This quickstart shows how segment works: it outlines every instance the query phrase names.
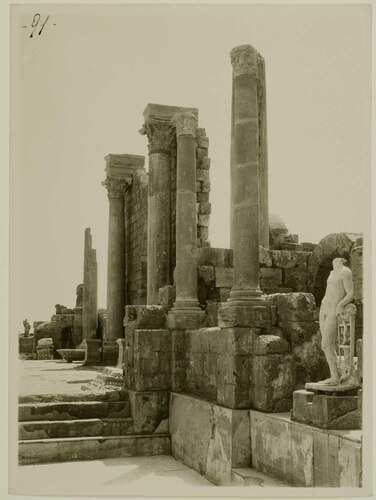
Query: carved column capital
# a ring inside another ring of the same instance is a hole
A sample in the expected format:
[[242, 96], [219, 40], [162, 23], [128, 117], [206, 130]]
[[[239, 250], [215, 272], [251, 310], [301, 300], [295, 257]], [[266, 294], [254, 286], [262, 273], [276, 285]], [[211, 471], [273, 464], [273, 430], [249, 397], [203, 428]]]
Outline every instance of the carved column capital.
[[108, 177], [101, 183], [107, 190], [108, 199], [119, 199], [124, 198], [126, 190], [130, 186], [132, 182], [132, 178], [112, 178]]
[[172, 120], [176, 127], [176, 132], [177, 136], [182, 135], [189, 135], [196, 136], [197, 120], [194, 114], [190, 112], [179, 112], [174, 115]]
[[174, 128], [170, 122], [162, 122], [164, 121], [157, 122], [151, 121], [147, 121], [143, 126], [143, 128], [139, 131], [143, 135], [147, 135], [149, 143], [148, 142], [149, 153], [154, 153], [159, 152], [170, 153], [170, 152], [174, 138]]
[[250, 75], [256, 78], [260, 77], [259, 76], [259, 69], [260, 63], [259, 59], [262, 59], [259, 53], [252, 46], [248, 45], [244, 45], [233, 48], [230, 53], [231, 63], [233, 67], [233, 71], [234, 77], [245, 75]]

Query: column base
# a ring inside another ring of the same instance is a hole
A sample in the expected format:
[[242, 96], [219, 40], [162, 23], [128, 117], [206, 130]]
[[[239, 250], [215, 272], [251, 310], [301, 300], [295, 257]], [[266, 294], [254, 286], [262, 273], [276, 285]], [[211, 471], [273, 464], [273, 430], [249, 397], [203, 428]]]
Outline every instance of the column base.
[[117, 368], [124, 369], [124, 356], [125, 352], [126, 344], [125, 338], [120, 338], [116, 340], [116, 342], [118, 345], [118, 353]]
[[116, 366], [118, 361], [119, 353], [119, 346], [116, 340], [112, 341], [104, 341], [102, 351], [102, 364], [108, 366]]
[[263, 296], [262, 292], [259, 288], [249, 289], [235, 289], [233, 288], [230, 292], [230, 298], [226, 301], [232, 305], [239, 306], [260, 305], [265, 304], [265, 300]]
[[85, 349], [85, 357], [82, 365], [88, 366], [93, 365], [101, 365], [101, 348], [100, 350], [101, 340], [99, 339], [87, 339], [82, 342], [82, 344]]
[[192, 312], [194, 313], [203, 311], [200, 306], [198, 301], [196, 300], [177, 300], [173, 303], [173, 307], [171, 311], [172, 312], [178, 312], [176, 313], [185, 312]]

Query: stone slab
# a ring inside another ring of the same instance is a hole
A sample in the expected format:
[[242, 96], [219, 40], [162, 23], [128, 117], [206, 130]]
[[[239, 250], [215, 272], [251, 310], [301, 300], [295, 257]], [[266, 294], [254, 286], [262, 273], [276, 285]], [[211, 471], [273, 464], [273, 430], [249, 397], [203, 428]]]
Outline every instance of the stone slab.
[[230, 302], [220, 303], [218, 314], [218, 326], [222, 328], [241, 327], [267, 327], [272, 326], [271, 309], [263, 305], [257, 306], [244, 306], [234, 305]]
[[172, 454], [177, 459], [207, 477], [216, 484], [231, 484], [231, 473], [232, 467], [250, 467], [249, 416], [247, 410], [231, 410], [192, 396], [172, 393], [170, 404], [170, 427]]
[[132, 456], [140, 456], [170, 454], [170, 435], [130, 436], [103, 437], [103, 436], [80, 438], [68, 438], [39, 440], [19, 441], [19, 465], [59, 462], [77, 460], [90, 460], [102, 458], [118, 458]]
[[163, 420], [169, 417], [169, 391], [137, 391], [129, 390], [130, 411], [134, 422], [134, 432], [138, 434], [148, 433], [146, 434], [154, 433]]
[[206, 326], [207, 317], [205, 311], [201, 310], [189, 312], [179, 311], [172, 311], [168, 314], [167, 321], [167, 327], [171, 330], [195, 330], [202, 327]]
[[305, 384], [305, 387], [307, 390], [320, 392], [327, 393], [336, 393], [340, 392], [341, 393], [352, 392], [357, 389], [361, 386], [359, 384], [343, 385], [338, 385], [332, 386], [327, 384], [313, 383], [310, 382]]

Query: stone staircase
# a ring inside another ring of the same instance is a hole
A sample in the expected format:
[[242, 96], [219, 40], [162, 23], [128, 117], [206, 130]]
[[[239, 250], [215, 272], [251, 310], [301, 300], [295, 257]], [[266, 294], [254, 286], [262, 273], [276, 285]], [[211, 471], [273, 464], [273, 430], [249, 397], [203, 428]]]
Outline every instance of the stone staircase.
[[165, 454], [170, 454], [170, 437], [168, 433], [154, 434], [134, 434], [129, 400], [127, 392], [123, 390], [110, 390], [112, 391], [74, 394], [27, 396], [19, 398], [19, 465], [79, 460]]

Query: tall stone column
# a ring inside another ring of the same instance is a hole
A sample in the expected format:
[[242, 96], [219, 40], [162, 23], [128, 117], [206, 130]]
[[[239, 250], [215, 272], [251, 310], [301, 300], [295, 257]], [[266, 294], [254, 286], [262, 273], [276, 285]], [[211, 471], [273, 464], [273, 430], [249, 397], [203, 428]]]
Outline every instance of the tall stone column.
[[173, 310], [194, 311], [201, 311], [197, 298], [197, 239], [196, 190], [196, 133], [197, 121], [195, 116], [189, 112], [180, 112], [174, 116], [173, 121], [176, 125], [177, 143], [177, 182], [176, 205], [176, 267], [175, 271], [176, 291], [176, 299]]
[[91, 338], [91, 334], [93, 323], [93, 311], [92, 288], [92, 237], [90, 228], [85, 228], [84, 245], [84, 265], [83, 288], [82, 320], [83, 330], [83, 342]]
[[258, 82], [259, 125], [260, 143], [260, 149], [259, 153], [260, 157], [260, 176], [259, 193], [260, 213], [259, 217], [260, 221], [260, 247], [269, 248], [269, 214], [268, 191], [268, 162], [267, 139], [267, 125], [266, 100], [265, 61], [259, 54], [258, 59], [258, 71], [259, 75]]
[[109, 201], [108, 257], [107, 268], [107, 305], [106, 332], [103, 344], [103, 364], [117, 365], [119, 348], [117, 340], [124, 337], [123, 319], [125, 312], [125, 220], [124, 199], [126, 191], [132, 182], [133, 169], [144, 165], [144, 157], [135, 155], [110, 155], [106, 156], [106, 179], [102, 184], [106, 187]]
[[259, 231], [260, 137], [258, 95], [259, 73], [259, 60], [260, 56], [254, 48], [248, 45], [235, 47], [231, 52], [231, 62], [233, 66], [233, 101], [234, 105], [233, 146], [233, 159], [231, 171], [231, 217], [234, 264], [234, 284], [230, 294], [229, 302], [235, 305], [248, 305], [260, 303], [262, 293], [259, 287]]
[[156, 121], [146, 120], [142, 132], [148, 136], [149, 158], [148, 201], [147, 248], [147, 304], [158, 304], [159, 288], [172, 283], [172, 277], [170, 271], [170, 230], [171, 222], [170, 189], [171, 145], [174, 135], [174, 130], [170, 122], [162, 121]]
[[98, 292], [97, 279], [97, 267], [96, 250], [92, 248], [91, 253], [91, 277], [90, 281], [91, 297], [90, 296], [91, 307], [90, 326], [91, 338], [95, 338], [98, 325], [98, 305], [97, 296]]

